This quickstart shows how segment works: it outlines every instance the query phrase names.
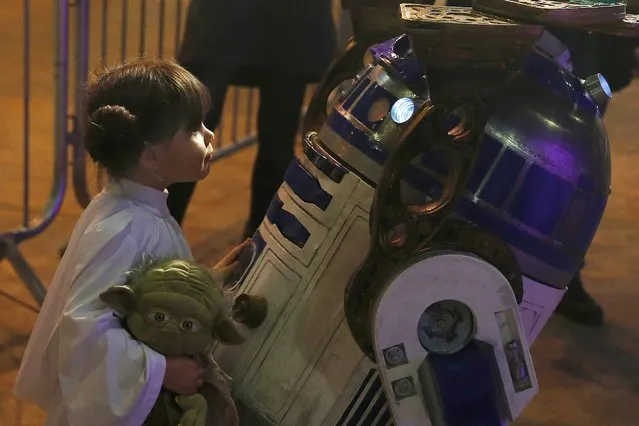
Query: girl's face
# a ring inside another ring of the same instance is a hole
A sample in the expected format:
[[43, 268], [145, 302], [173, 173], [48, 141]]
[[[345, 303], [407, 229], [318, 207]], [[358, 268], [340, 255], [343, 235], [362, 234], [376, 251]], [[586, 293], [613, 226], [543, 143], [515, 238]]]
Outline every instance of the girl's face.
[[205, 178], [209, 173], [213, 155], [213, 149], [214, 133], [202, 124], [194, 131], [182, 129], [169, 141], [153, 148], [159, 148], [156, 155], [156, 175], [163, 180], [166, 185], [179, 182], [193, 182]]

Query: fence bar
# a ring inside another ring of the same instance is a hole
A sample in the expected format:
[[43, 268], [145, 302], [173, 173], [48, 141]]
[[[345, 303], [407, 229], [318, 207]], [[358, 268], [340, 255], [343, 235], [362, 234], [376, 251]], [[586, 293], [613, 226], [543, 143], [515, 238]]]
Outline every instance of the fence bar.
[[102, 5], [101, 38], [101, 65], [104, 67], [107, 63], [107, 54], [108, 56], [107, 48], [108, 44], [107, 40], [108, 32], [108, 0], [102, 0]]
[[24, 109], [23, 126], [23, 211], [22, 226], [26, 228], [29, 224], [30, 218], [30, 187], [29, 183], [30, 171], [30, 80], [30, 0], [23, 0], [23, 17], [24, 39], [23, 49], [24, 59], [23, 64], [24, 68], [23, 95]]
[[10, 238], [0, 241], [0, 251], [4, 251], [4, 256], [10, 264], [33, 298], [40, 306], [43, 303], [46, 295], [46, 290], [41, 281], [33, 270], [17, 247], [16, 241]]
[[213, 155], [212, 161], [216, 161], [222, 158], [232, 154], [255, 143], [257, 139], [257, 135], [253, 134], [245, 137], [238, 141], [235, 141], [233, 144], [222, 147], [216, 150]]
[[[37, 223], [30, 223], [17, 229], [0, 234], [0, 259], [6, 258], [33, 297], [40, 305], [43, 301], [47, 291], [18, 248], [19, 243], [43, 232], [58, 214], [63, 200], [66, 187], [67, 167], [67, 122], [68, 100], [68, 71], [69, 21], [69, 0], [58, 0], [54, 16], [55, 39], [56, 41], [54, 71], [55, 87], [54, 120], [54, 145], [53, 180], [51, 193], [42, 218]], [[30, 22], [25, 22], [25, 27], [30, 28]], [[31, 18], [28, 13], [26, 17]]]
[[233, 106], [232, 127], [231, 136], [233, 141], [237, 140], [238, 126], [239, 107], [240, 99], [240, 89], [236, 86], [233, 91]]
[[164, 35], [165, 17], [165, 13], [166, 9], [165, 0], [160, 0], [159, 7], [159, 17], [158, 46], [158, 57], [163, 59], [164, 41]]
[[126, 58], [127, 37], [128, 15], [128, 0], [122, 0], [122, 15], [121, 20], [122, 18], [121, 33], [121, 62], [125, 62]]
[[84, 107], [84, 87], [89, 70], [90, 22], [90, 0], [77, 0], [75, 4], [76, 20], [75, 60], [75, 93], [74, 108], [75, 114], [72, 131], [69, 136], [73, 151], [73, 190], [76, 199], [81, 206], [86, 207], [90, 201], [91, 197], [87, 182], [86, 153], [83, 145], [84, 125], [82, 114]]
[[139, 29], [140, 33], [139, 34], [140, 38], [139, 51], [139, 57], [141, 58], [145, 56], [146, 46], [146, 0], [141, 0], [140, 5], [140, 24]]
[[56, 11], [56, 23], [55, 27], [56, 33], [56, 56], [54, 69], [55, 91], [54, 116], [55, 120], [54, 131], [54, 157], [53, 184], [49, 200], [45, 208], [44, 218], [35, 226], [23, 230], [16, 235], [16, 243], [41, 233], [54, 219], [61, 207], [66, 188], [67, 166], [67, 127], [68, 93], [69, 29], [69, 0], [58, 0]]
[[246, 114], [247, 117], [245, 131], [248, 134], [252, 129], [253, 120], [255, 115], [255, 113], [253, 110], [253, 99], [255, 92], [255, 90], [249, 90], [248, 95]]
[[[216, 149], [222, 146], [224, 131], [224, 127], [223, 125], [226, 114], [224, 109], [222, 109], [217, 127], [216, 129], [208, 129], [214, 131], [215, 137], [214, 142]], [[224, 98], [220, 99], [223, 101], [228, 97], [226, 91], [224, 94]], [[216, 102], [214, 99], [212, 102]]]
[[175, 40], [175, 44], [174, 48], [175, 56], [177, 56], [180, 48], [181, 35], [182, 13], [182, 0], [176, 0], [176, 11]]

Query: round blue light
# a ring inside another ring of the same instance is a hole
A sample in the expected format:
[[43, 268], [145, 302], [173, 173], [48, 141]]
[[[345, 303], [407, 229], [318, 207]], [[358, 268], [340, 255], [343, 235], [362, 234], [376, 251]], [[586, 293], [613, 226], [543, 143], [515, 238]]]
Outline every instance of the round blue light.
[[598, 74], [598, 78], [601, 88], [608, 97], [611, 98], [612, 96], [612, 92], [610, 88], [609, 84], [605, 78], [602, 74]]
[[410, 98], [400, 98], [395, 102], [391, 108], [390, 114], [391, 118], [394, 122], [398, 124], [402, 124], [408, 121], [412, 117], [415, 112], [415, 105], [414, 101]]

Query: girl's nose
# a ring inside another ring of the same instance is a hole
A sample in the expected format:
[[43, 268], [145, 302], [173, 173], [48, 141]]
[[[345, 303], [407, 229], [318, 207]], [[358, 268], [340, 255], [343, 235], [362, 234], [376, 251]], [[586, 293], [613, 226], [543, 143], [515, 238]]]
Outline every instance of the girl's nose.
[[214, 132], [209, 129], [205, 126], [203, 124], [204, 133], [204, 137], [207, 144], [211, 144], [213, 143], [215, 139], [215, 135]]

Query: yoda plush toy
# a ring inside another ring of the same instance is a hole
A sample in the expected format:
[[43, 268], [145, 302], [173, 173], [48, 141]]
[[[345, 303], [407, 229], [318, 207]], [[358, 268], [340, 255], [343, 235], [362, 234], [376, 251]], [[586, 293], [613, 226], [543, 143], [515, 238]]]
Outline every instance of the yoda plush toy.
[[[189, 356], [208, 360], [211, 345], [216, 341], [226, 344], [241, 344], [243, 339], [227, 312], [222, 284], [222, 275], [187, 261], [143, 258], [127, 273], [124, 284], [111, 287], [100, 296], [101, 300], [119, 313], [124, 326], [132, 336], [152, 349], [166, 356]], [[205, 426], [207, 419], [207, 401], [201, 393], [188, 396], [178, 396], [167, 390], [162, 390], [145, 424], [151, 426]], [[218, 371], [218, 377], [224, 373], [216, 366]]]

